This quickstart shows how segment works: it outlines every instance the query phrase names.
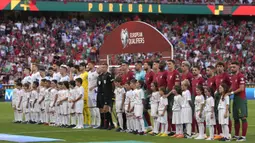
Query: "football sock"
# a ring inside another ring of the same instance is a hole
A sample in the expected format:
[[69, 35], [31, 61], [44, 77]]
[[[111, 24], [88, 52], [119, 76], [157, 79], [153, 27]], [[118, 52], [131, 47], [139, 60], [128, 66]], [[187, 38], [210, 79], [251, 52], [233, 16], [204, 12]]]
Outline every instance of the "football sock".
[[246, 119], [242, 119], [242, 136], [245, 137], [247, 132], [248, 124], [247, 120]]
[[238, 119], [234, 121], [235, 125], [234, 123], [235, 132], [235, 136], [239, 136], [240, 134], [240, 123], [239, 119]]

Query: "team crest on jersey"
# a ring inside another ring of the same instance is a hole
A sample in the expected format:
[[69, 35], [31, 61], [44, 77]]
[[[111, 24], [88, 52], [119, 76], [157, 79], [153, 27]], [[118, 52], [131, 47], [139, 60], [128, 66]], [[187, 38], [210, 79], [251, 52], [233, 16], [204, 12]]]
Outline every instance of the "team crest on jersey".
[[120, 37], [121, 35], [121, 42], [123, 46], [123, 49], [127, 47], [126, 46], [128, 45], [129, 38], [129, 34], [127, 30], [128, 29], [122, 29], [121, 32]]

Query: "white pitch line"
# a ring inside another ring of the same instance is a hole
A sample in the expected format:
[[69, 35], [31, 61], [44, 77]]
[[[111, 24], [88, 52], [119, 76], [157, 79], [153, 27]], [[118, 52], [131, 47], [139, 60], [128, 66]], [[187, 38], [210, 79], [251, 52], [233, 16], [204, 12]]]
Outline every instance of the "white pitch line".
[[48, 133], [61, 133], [76, 132], [88, 132], [93, 130], [70, 130], [66, 131], [62, 130], [57, 130], [53, 131], [40, 131], [26, 132], [18, 132], [14, 134], [33, 134]]

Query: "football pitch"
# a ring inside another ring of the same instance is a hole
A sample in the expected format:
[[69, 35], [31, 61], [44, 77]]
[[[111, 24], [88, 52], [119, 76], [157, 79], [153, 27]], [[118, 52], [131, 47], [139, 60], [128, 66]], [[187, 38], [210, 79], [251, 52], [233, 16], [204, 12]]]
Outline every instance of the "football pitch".
[[[184, 143], [213, 142], [219, 142], [217, 141], [207, 141], [203, 140], [185, 139], [175, 139], [168, 137], [157, 137], [148, 135], [144, 136], [135, 135], [126, 133], [118, 133], [113, 130], [111, 131], [92, 129], [87, 129], [77, 130], [64, 128], [44, 126], [44, 125], [20, 124], [16, 124], [12, 123], [13, 119], [13, 112], [10, 103], [0, 102], [0, 133], [16, 135], [21, 135], [39, 137], [45, 137], [49, 138], [62, 139], [69, 143], [77, 143], [104, 142], [111, 143], [109, 142], [121, 143], [125, 140], [125, 143], [150, 143], [169, 143], [173, 142], [177, 143], [181, 143], [186, 142]], [[248, 122], [247, 143], [255, 143], [255, 100], [253, 101], [249, 101], [248, 104], [249, 113]], [[235, 132], [233, 127], [232, 134]], [[2, 143], [6, 143], [8, 142], [0, 141]]]

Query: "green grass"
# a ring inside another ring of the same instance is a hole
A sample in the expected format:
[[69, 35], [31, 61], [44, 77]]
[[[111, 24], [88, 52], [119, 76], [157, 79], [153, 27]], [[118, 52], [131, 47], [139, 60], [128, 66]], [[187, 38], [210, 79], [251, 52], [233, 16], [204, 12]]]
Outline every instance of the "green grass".
[[[80, 142], [88, 142], [119, 141], [132, 140], [149, 142], [162, 143], [167, 143], [171, 142], [180, 143], [184, 142], [187, 143], [197, 143], [202, 142], [200, 143], [208, 142], [203, 140], [199, 141], [191, 139], [173, 139], [169, 137], [161, 137], [145, 136], [141, 136], [124, 133], [117, 133], [114, 131], [109, 131], [90, 129], [78, 130], [68, 129], [56, 127], [52, 127], [41, 125], [36, 125], [14, 124], [12, 123], [13, 117], [13, 112], [10, 103], [0, 102], [0, 110], [1, 108], [0, 117], [0, 133], [32, 136], [41, 137], [45, 137], [61, 139], [67, 140], [65, 141], [69, 143]], [[247, 139], [247, 143], [253, 143], [255, 140], [255, 101], [248, 101], [249, 112], [248, 123], [249, 123]], [[219, 142], [217, 141], [210, 141], [213, 142]], [[234, 133], [234, 128], [232, 132]], [[0, 141], [1, 143], [4, 142]]]

